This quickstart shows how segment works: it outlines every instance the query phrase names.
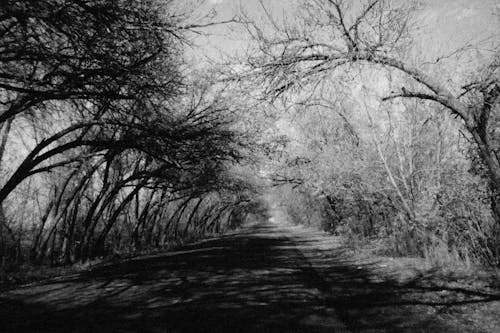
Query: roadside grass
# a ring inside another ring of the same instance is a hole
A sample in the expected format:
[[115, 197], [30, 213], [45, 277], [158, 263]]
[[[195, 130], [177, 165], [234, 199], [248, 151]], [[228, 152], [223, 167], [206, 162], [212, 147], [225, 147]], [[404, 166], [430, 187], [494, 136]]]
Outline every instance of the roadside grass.
[[462, 258], [457, 251], [450, 251], [444, 246], [427, 247], [424, 252], [424, 257], [410, 256], [401, 256], [391, 255], [390, 251], [387, 251], [387, 245], [384, 240], [378, 239], [369, 240], [369, 239], [355, 241], [339, 236], [335, 236], [340, 238], [341, 245], [349, 250], [356, 260], [361, 262], [372, 261], [379, 262], [378, 266], [399, 276], [400, 283], [418, 277], [434, 278], [443, 282], [447, 281], [451, 283], [462, 283], [480, 288], [488, 288], [500, 290], [500, 268], [491, 267], [475, 264], [468, 257]]
[[354, 260], [364, 263], [376, 263], [375, 276], [383, 281], [385, 277], [390, 277], [399, 284], [405, 286], [417, 286], [434, 290], [434, 294], [428, 294], [430, 300], [438, 303], [450, 297], [450, 293], [490, 295], [498, 301], [459, 303], [447, 306], [443, 305], [437, 313], [437, 318], [455, 326], [458, 332], [500, 332], [500, 269], [475, 264], [467, 258], [460, 257], [456, 251], [449, 251], [444, 247], [427, 248], [424, 257], [392, 256], [384, 252], [384, 244], [380, 240], [368, 241], [363, 244], [359, 243], [354, 244], [343, 239], [342, 244], [350, 249]]
[[58, 278], [64, 278], [90, 271], [94, 269], [141, 257], [159, 255], [170, 251], [174, 251], [184, 245], [191, 244], [222, 235], [229, 232], [236, 232], [240, 228], [236, 228], [218, 233], [196, 234], [187, 235], [183, 239], [172, 240], [165, 246], [159, 248], [151, 247], [145, 248], [141, 250], [116, 252], [103, 257], [96, 258], [92, 260], [87, 260], [83, 262], [78, 262], [68, 265], [56, 265], [44, 264], [36, 265], [25, 263], [20, 265], [0, 266], [0, 291], [12, 289], [17, 287], [34, 283], [40, 283]]
[[17, 286], [48, 280], [61, 276], [68, 276], [88, 270], [95, 263], [89, 262], [84, 263], [79, 263], [69, 266], [57, 266], [57, 267], [46, 265], [37, 265], [23, 264], [14, 268], [0, 268], [0, 291], [8, 290]]
[[[328, 238], [327, 242], [340, 250], [354, 262], [361, 267], [371, 267], [370, 282], [376, 284], [380, 283], [400, 286], [405, 292], [406, 297], [417, 299], [429, 305], [414, 306], [419, 311], [432, 313], [435, 321], [444, 323], [451, 328], [450, 332], [485, 332], [500, 333], [500, 269], [476, 264], [467, 257], [461, 257], [457, 251], [449, 251], [445, 246], [438, 246], [428, 247], [425, 251], [424, 256], [418, 257], [391, 255], [390, 247], [392, 240], [356, 238], [330, 234], [322, 231], [322, 238]], [[299, 226], [295, 228], [312, 229], [319, 230], [313, 227]]]

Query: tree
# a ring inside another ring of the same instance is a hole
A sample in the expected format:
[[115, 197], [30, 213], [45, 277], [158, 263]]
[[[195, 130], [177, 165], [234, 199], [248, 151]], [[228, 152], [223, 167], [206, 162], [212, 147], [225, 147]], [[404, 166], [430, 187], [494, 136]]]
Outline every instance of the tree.
[[407, 48], [411, 38], [412, 14], [416, 5], [386, 0], [366, 0], [353, 2], [340, 0], [314, 0], [301, 3], [297, 19], [284, 22], [267, 15], [271, 23], [266, 28], [246, 18], [248, 32], [252, 35], [260, 52], [258, 56], [252, 57], [249, 63], [265, 80], [268, 93], [275, 97], [287, 92], [297, 91], [306, 86], [313, 86], [353, 64], [370, 65], [376, 68], [382, 67], [401, 74], [414, 83], [415, 89], [409, 89], [402, 86], [395, 92], [384, 97], [383, 102], [401, 98], [409, 98], [421, 101], [431, 101], [443, 106], [451, 115], [460, 119], [476, 146], [480, 158], [485, 167], [491, 191], [491, 207], [498, 224], [500, 225], [500, 172], [498, 119], [500, 111], [500, 54], [496, 45], [497, 52], [493, 53], [490, 60], [471, 82], [463, 83], [460, 91], [456, 91], [438, 76], [412, 65], [403, 55], [401, 51]]
[[39, 127], [45, 122], [50, 123], [46, 135], [27, 151], [25, 158], [2, 182], [0, 192], [0, 204], [25, 179], [35, 174], [79, 162], [74, 153], [68, 158], [61, 158], [66, 153], [85, 146], [101, 150], [132, 147], [130, 142], [101, 134], [108, 131], [118, 134], [120, 125], [133, 126], [132, 122], [145, 118], [154, 110], [151, 103], [146, 107], [145, 100], [165, 101], [174, 98], [180, 86], [178, 52], [179, 37], [175, 32], [176, 21], [171, 17], [161, 17], [155, 1], [141, 1], [131, 0], [117, 1], [81, 0], [67, 1], [53, 0], [41, 1], [9, 0], [0, 4], [0, 122], [4, 131], [0, 148], [0, 161], [3, 156], [10, 129], [17, 124], [15, 120], [32, 123], [34, 128]]
[[[203, 19], [188, 24], [189, 14], [180, 14], [171, 1], [141, 0], [44, 0], [40, 1], [10, 0], [0, 5], [0, 161], [3, 154], [15, 162], [4, 163], [0, 185], [0, 208], [7, 207], [8, 222], [0, 211], [0, 258], [13, 257], [8, 251], [30, 245], [30, 259], [36, 262], [68, 263], [120, 250], [130, 244], [164, 246], [163, 237], [186, 237], [179, 230], [194, 234], [203, 230], [221, 230], [223, 225], [230, 225], [228, 214], [244, 206], [246, 201], [234, 193], [252, 186], [229, 186], [236, 182], [227, 169], [242, 158], [241, 150], [246, 139], [234, 126], [234, 112], [239, 112], [236, 102], [213, 80], [209, 82], [184, 68], [183, 51], [186, 31], [202, 29], [215, 23]], [[30, 217], [28, 222], [17, 214], [19, 202], [26, 202]], [[13, 133], [21, 133], [27, 139], [24, 145], [17, 144]], [[181, 210], [165, 222], [172, 210], [176, 211], [176, 201]], [[3, 234], [12, 238], [8, 245]], [[25, 233], [27, 223], [32, 233]], [[31, 190], [23, 191], [29, 184]]]

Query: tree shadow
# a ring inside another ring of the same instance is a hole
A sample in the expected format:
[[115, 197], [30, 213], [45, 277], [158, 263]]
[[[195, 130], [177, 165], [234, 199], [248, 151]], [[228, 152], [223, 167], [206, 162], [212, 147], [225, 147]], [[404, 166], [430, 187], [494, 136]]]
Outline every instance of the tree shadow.
[[446, 290], [446, 297], [436, 297], [437, 287], [421, 285], [417, 279], [401, 285], [392, 279], [374, 281], [374, 264], [358, 265], [341, 250], [317, 250], [315, 241], [306, 237], [291, 237], [271, 225], [260, 224], [239, 233], [188, 245], [167, 254], [141, 258], [97, 268], [78, 276], [14, 290], [0, 294], [0, 331], [5, 332], [213, 332], [253, 332], [257, 331], [298, 332], [391, 331], [437, 330], [444, 333], [453, 329], [435, 318], [444, 308], [467, 303], [498, 301], [500, 296], [459, 289]]

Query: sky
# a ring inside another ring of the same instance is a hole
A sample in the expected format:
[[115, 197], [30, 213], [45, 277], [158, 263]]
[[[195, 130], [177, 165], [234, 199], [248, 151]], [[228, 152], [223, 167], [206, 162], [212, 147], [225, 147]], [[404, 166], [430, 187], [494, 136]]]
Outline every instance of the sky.
[[[498, 44], [500, 28], [500, 0], [423, 0], [424, 5], [422, 10], [418, 12], [418, 21], [422, 44], [426, 54], [433, 58], [439, 54], [445, 54], [452, 50], [472, 42], [476, 42], [495, 34]], [[248, 42], [242, 33], [235, 33], [233, 25], [222, 25], [206, 29], [208, 36], [194, 36], [195, 48], [190, 52], [190, 56], [197, 59], [198, 64], [200, 58], [208, 57], [216, 60], [220, 58], [222, 54], [231, 55], [246, 49]], [[200, 8], [200, 12], [208, 12], [214, 9], [217, 13], [216, 20], [225, 20], [234, 16], [240, 8], [257, 17], [261, 15], [259, 0], [206, 0]], [[292, 12], [294, 7], [298, 0], [262, 0], [274, 15], [280, 16], [284, 12]]]
[[[246, 50], [248, 46], [248, 39], [242, 32], [242, 27], [232, 24], [225, 24], [212, 27], [206, 29], [207, 36], [194, 36], [194, 43], [196, 47], [190, 51], [189, 56], [196, 59], [207, 58], [218, 60], [222, 57], [227, 56], [231, 56]], [[257, 18], [263, 14], [259, 0], [205, 0], [204, 5], [199, 8], [200, 13], [214, 11], [217, 13], [214, 21], [224, 21], [232, 18], [242, 10], [252, 16]], [[284, 11], [291, 11], [296, 0], [262, 0], [266, 7], [275, 15], [279, 15]]]

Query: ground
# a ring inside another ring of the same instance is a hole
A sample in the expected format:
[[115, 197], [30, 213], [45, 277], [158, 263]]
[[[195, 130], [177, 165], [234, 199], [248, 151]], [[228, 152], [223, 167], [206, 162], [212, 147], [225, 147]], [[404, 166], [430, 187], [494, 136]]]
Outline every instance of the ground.
[[500, 332], [500, 291], [492, 284], [477, 286], [464, 283], [422, 274], [401, 274], [401, 268], [395, 271], [388, 261], [360, 259], [334, 237], [305, 228], [286, 225], [272, 220], [257, 222], [233, 233], [192, 244], [164, 254], [140, 258], [103, 266], [83, 273], [16, 288], [0, 294], [0, 331], [7, 332], [271, 332]]

